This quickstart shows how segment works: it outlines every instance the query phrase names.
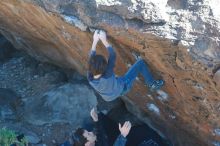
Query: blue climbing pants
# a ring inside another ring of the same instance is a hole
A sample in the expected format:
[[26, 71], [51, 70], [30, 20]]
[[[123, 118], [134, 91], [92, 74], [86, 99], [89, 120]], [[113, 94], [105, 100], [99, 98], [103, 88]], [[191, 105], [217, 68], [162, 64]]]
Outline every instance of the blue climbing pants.
[[154, 79], [148, 68], [143, 59], [139, 59], [141, 60], [136, 61], [136, 63], [130, 67], [130, 68], [124, 76], [118, 77], [121, 78], [125, 85], [124, 89], [122, 93], [122, 95], [126, 94], [131, 88], [134, 82], [134, 81], [139, 74], [141, 74], [144, 78], [145, 84], [148, 86], [152, 84], [154, 80]]

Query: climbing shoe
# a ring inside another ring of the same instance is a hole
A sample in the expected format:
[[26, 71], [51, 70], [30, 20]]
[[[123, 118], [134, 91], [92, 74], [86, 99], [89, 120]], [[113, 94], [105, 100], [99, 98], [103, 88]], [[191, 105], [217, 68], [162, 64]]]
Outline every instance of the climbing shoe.
[[150, 86], [149, 84], [149, 88], [151, 91], [155, 91], [160, 89], [164, 84], [165, 83], [164, 80], [157, 80], [153, 81], [153, 82]]

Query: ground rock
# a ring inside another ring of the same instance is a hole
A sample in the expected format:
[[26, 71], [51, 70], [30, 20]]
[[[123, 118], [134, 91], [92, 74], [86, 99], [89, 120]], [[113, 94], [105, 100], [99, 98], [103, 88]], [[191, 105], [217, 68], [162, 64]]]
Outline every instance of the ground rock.
[[25, 137], [29, 143], [34, 144], [36, 144], [40, 142], [40, 138], [38, 136], [34, 135], [25, 135]]
[[25, 116], [24, 118], [30, 123], [36, 125], [41, 125], [50, 123], [51, 124], [60, 122], [61, 123], [71, 123], [73, 127], [81, 126], [84, 122], [84, 120], [85, 120], [89, 119], [90, 115], [90, 110], [97, 104], [96, 97], [93, 92], [88, 86], [81, 84], [70, 84], [68, 83], [55, 88], [50, 90], [50, 91], [45, 92], [42, 96], [35, 97], [31, 97], [25, 104]]
[[10, 89], [0, 88], [0, 119], [3, 120], [12, 120], [16, 121], [18, 115], [17, 114], [18, 110], [21, 105], [22, 104], [21, 99], [14, 91]]
[[11, 57], [15, 49], [14, 48], [12, 45], [6, 38], [1, 35], [0, 36], [0, 62], [1, 62], [5, 61]]

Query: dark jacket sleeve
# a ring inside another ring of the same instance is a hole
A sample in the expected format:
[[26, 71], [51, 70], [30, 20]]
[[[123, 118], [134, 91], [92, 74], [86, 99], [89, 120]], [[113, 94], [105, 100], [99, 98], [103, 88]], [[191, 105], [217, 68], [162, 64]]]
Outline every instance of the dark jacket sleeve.
[[106, 134], [105, 130], [103, 126], [103, 121], [101, 117], [103, 117], [99, 115], [101, 114], [98, 115], [99, 119], [96, 123], [95, 121], [95, 132], [97, 137], [96, 146], [109, 146], [108, 142], [108, 138]]
[[96, 51], [92, 50], [89, 52], [89, 58], [90, 58], [95, 55], [96, 55]]
[[92, 81], [93, 80], [93, 76], [92, 75], [88, 70], [87, 75], [87, 79], [88, 81]]
[[111, 76], [114, 72], [113, 71], [115, 64], [116, 58], [116, 54], [114, 50], [110, 45], [108, 48], [107, 46], [108, 54], [109, 52], [108, 61], [107, 68], [104, 76], [107, 77]]
[[117, 138], [116, 141], [115, 141], [113, 146], [125, 146], [127, 139], [120, 134]]
[[[92, 50], [89, 52], [89, 59], [93, 56], [97, 55], [96, 54], [96, 51]], [[90, 82], [93, 78], [93, 77], [91, 73], [89, 72], [87, 72], [87, 78]]]

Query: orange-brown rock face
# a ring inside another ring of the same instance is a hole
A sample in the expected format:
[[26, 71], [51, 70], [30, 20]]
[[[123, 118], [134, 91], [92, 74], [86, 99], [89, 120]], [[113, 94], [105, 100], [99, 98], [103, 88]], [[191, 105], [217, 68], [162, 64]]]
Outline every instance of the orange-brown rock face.
[[[141, 7], [140, 10], [133, 11], [140, 3], [124, 5], [120, 5], [121, 1], [109, 3], [92, 2], [87, 0], [74, 2], [68, 1], [56, 1], [52, 2], [39, 0], [34, 2], [22, 0], [0, 0], [0, 32], [19, 49], [24, 49], [39, 60], [51, 62], [64, 67], [77, 69], [80, 73], [85, 74], [88, 53], [92, 43], [92, 34], [89, 30], [94, 27], [102, 28], [106, 30], [117, 53], [117, 64], [115, 70], [119, 76], [126, 72], [128, 64], [135, 63], [131, 52], [138, 52], [147, 62], [154, 73], [156, 78], [163, 78], [166, 84], [162, 90], [166, 93], [154, 93], [150, 95], [140, 79], [127, 97], [122, 97], [130, 111], [144, 121], [171, 140], [175, 145], [186, 146], [220, 145], [220, 94], [218, 85], [219, 83], [219, 75], [215, 74], [214, 80], [210, 74], [214, 68], [218, 67], [219, 61], [219, 35], [218, 22], [210, 19], [204, 20], [198, 14], [203, 14], [202, 7], [197, 7], [192, 3], [185, 5], [184, 10], [187, 6], [193, 8], [197, 11], [196, 16], [189, 12], [181, 11], [176, 10], [176, 14], [169, 12], [164, 12], [165, 4], [158, 6], [160, 11], [155, 11], [158, 9], [147, 9], [151, 12], [145, 11], [152, 2], [144, 1], [146, 7]], [[168, 3], [173, 9], [181, 7], [181, 3], [174, 4], [171, 0]], [[104, 47], [100, 44], [97, 49], [100, 53], [106, 54]], [[168, 18], [164, 19], [165, 13]], [[159, 17], [154, 18], [154, 14]], [[153, 17], [149, 17], [151, 13]]]

